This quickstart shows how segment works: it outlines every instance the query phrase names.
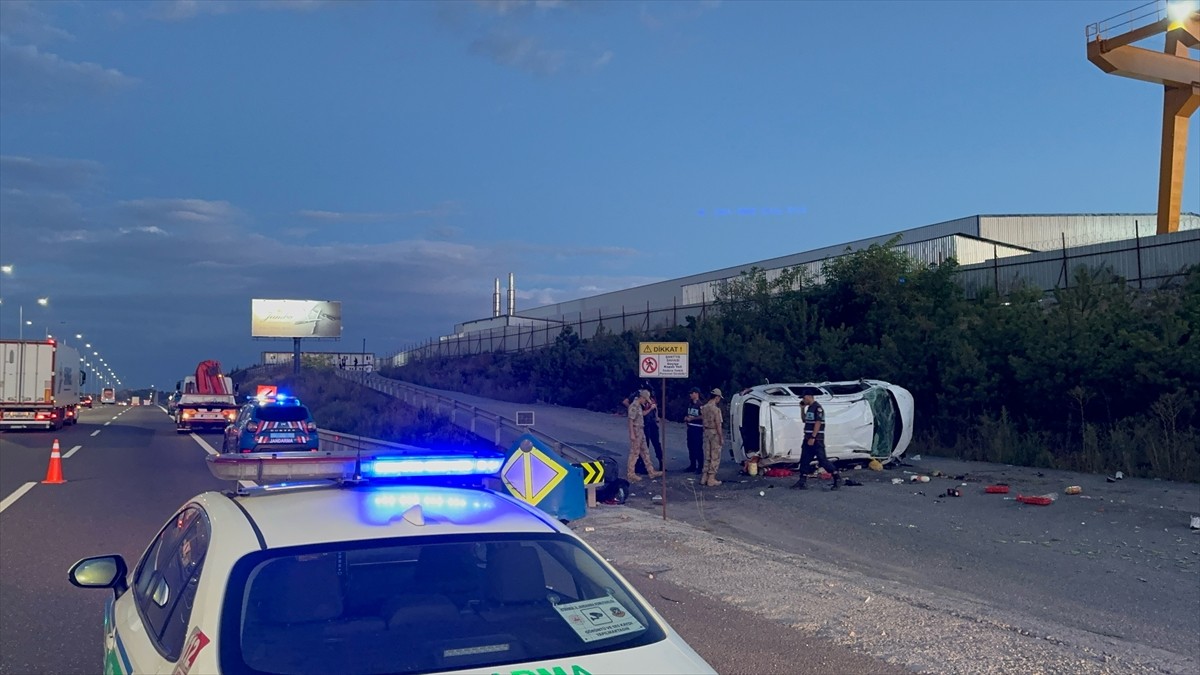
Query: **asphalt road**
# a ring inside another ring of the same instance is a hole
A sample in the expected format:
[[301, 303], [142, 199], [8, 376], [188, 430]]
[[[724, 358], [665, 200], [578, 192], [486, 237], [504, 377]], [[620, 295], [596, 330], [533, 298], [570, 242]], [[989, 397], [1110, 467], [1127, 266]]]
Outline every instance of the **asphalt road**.
[[[815, 480], [808, 491], [787, 490], [793, 479], [742, 476], [725, 451], [720, 488], [699, 488], [690, 474], [668, 474], [667, 512], [670, 519], [694, 526], [696, 532], [738, 539], [817, 561], [829, 570], [852, 572], [867, 580], [899, 585], [925, 599], [953, 599], [982, 607], [983, 620], [999, 622], [1017, 631], [1049, 636], [1069, 632], [1080, 650], [1122, 663], [1154, 663], [1167, 672], [1200, 672], [1200, 532], [1189, 530], [1190, 517], [1200, 515], [1200, 486], [1134, 478], [1108, 483], [1104, 476], [927, 458], [896, 470], [847, 472], [863, 485], [832, 492]], [[620, 416], [546, 405], [526, 406], [439, 390], [440, 394], [511, 418], [517, 408], [536, 410], [537, 427], [571, 445], [615, 457], [623, 470], [628, 441], [625, 420]], [[628, 505], [658, 517], [662, 511], [660, 482], [636, 484]], [[667, 423], [668, 470], [687, 465], [683, 425]], [[1017, 495], [1057, 494], [1051, 506], [1023, 505], [1011, 499]], [[909, 658], [889, 646], [888, 658], [914, 669], [925, 669], [920, 657]], [[933, 477], [929, 483], [909, 483], [912, 473], [966, 475], [966, 480]], [[997, 481], [1012, 484], [1010, 495], [983, 494], [983, 486]], [[1081, 485], [1083, 494], [1069, 497], [1062, 492], [1069, 485]], [[959, 487], [963, 497], [939, 497], [948, 487]]]
[[[229, 484], [213, 479], [202, 463], [207, 452], [188, 435], [177, 435], [170, 419], [159, 407], [98, 406], [82, 413], [79, 424], [56, 432], [26, 431], [0, 433], [0, 498], [7, 499], [29, 482], [34, 485], [0, 511], [0, 673], [16, 675], [98, 673], [102, 665], [102, 611], [108, 592], [79, 589], [68, 583], [66, 572], [76, 560], [93, 554], [120, 553], [132, 565], [175, 509], [192, 496], [206, 490], [227, 488]], [[58, 438], [63, 455], [81, 446], [62, 462], [65, 484], [43, 484], [53, 439]]]

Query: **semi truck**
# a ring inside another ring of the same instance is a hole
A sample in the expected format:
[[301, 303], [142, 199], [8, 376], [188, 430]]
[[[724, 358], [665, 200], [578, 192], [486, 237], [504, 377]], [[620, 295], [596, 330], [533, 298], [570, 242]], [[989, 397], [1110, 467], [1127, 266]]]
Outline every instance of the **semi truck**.
[[214, 360], [207, 360], [199, 363], [195, 372], [176, 384], [177, 394], [174, 414], [178, 433], [197, 431], [222, 431], [235, 418], [239, 408], [232, 379], [221, 373], [220, 363]]
[[102, 405], [116, 405], [116, 390], [112, 387], [106, 387], [102, 389], [100, 400]]
[[81, 390], [87, 376], [80, 366], [81, 362], [78, 350], [51, 339], [41, 340], [0, 340], [0, 429], [41, 429], [58, 430], [64, 426], [76, 423]]

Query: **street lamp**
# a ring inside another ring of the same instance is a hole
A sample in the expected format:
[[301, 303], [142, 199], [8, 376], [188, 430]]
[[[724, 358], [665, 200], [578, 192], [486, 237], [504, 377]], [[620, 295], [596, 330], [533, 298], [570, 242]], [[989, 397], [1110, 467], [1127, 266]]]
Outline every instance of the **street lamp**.
[[[19, 339], [23, 339], [23, 329], [25, 325], [32, 325], [32, 321], [26, 322], [23, 318], [23, 304], [19, 306]], [[49, 301], [48, 297], [37, 298], [37, 304], [44, 307], [48, 306]], [[11, 266], [7, 266], [11, 269]]]

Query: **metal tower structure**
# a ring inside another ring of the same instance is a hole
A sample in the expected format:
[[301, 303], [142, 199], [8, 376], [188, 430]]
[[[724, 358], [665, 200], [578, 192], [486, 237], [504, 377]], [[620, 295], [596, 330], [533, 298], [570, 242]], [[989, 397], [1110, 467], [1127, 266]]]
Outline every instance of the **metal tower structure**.
[[[1178, 231], [1182, 200], [1189, 118], [1200, 106], [1200, 61], [1190, 57], [1188, 50], [1200, 48], [1200, 3], [1193, 0], [1155, 0], [1122, 14], [1087, 26], [1087, 59], [1107, 73], [1151, 82], [1163, 86], [1163, 123], [1157, 215], [1157, 232], [1161, 234]], [[1165, 44], [1162, 53], [1132, 44], [1159, 34], [1165, 34]]]

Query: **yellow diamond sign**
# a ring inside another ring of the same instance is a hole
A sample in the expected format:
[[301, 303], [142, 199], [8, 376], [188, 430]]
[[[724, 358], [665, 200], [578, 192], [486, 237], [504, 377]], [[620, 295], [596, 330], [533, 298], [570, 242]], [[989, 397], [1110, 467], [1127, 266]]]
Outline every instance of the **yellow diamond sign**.
[[528, 439], [524, 439], [516, 450], [501, 469], [501, 478], [511, 494], [532, 505], [536, 505], [546, 497], [568, 474], [568, 469], [561, 465], [538, 448]]

